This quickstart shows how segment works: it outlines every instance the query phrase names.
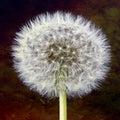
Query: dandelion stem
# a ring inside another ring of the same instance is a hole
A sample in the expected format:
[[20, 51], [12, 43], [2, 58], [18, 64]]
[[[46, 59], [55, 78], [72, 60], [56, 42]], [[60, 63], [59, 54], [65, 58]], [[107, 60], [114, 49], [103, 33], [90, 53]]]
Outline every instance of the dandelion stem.
[[66, 92], [64, 90], [60, 90], [59, 95], [59, 120], [67, 120], [67, 103]]

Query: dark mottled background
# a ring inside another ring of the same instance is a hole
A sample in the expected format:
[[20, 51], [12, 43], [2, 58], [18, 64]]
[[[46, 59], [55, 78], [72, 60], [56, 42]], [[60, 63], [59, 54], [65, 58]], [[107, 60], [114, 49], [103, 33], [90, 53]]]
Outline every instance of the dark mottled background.
[[11, 54], [11, 46], [16, 33], [22, 25], [26, 23], [26, 21], [41, 13], [47, 12], [53, 12], [57, 10], [67, 11], [71, 12], [76, 15], [82, 15], [88, 19], [93, 21], [98, 27], [102, 28], [104, 32], [108, 37], [108, 41], [111, 46], [112, 61], [110, 65], [111, 66], [111, 70], [102, 86], [97, 90], [94, 91], [90, 94], [86, 96], [81, 99], [80, 98], [71, 100], [68, 100], [68, 120], [120, 120], [120, 63], [119, 65], [120, 57], [120, 0], [0, 0], [0, 120], [58, 120], [58, 110], [59, 112], [58, 103], [58, 99], [51, 99], [47, 100], [47, 99], [41, 97], [38, 93], [31, 91], [26, 87], [20, 81], [17, 74], [12, 67], [13, 64]]

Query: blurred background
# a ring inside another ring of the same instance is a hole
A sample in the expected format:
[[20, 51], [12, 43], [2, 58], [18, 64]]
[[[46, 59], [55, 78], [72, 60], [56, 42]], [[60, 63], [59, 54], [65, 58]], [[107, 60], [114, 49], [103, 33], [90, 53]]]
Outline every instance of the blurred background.
[[57, 10], [63, 10], [61, 11], [71, 12], [75, 15], [81, 15], [95, 23], [97, 27], [102, 28], [103, 32], [107, 35], [108, 41], [111, 47], [112, 60], [110, 64], [111, 70], [108, 75], [105, 81], [99, 89], [93, 91], [92, 93], [81, 98], [72, 99], [68, 99], [68, 120], [120, 120], [120, 61], [120, 4], [120, 0], [0, 0], [0, 120], [59, 120], [58, 114], [59, 108], [59, 104], [58, 99], [46, 99], [42, 97], [36, 92], [30, 90], [19, 80], [18, 75], [13, 68], [13, 64], [11, 54], [11, 46], [16, 33], [20, 30], [19, 28], [23, 25], [30, 19], [39, 14], [47, 12], [53, 13]]

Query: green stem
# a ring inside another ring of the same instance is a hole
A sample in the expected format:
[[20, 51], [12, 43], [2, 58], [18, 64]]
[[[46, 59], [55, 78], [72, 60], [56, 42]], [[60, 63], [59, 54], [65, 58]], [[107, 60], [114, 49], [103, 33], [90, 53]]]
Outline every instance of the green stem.
[[66, 92], [62, 90], [60, 90], [59, 95], [59, 120], [67, 120], [67, 103]]

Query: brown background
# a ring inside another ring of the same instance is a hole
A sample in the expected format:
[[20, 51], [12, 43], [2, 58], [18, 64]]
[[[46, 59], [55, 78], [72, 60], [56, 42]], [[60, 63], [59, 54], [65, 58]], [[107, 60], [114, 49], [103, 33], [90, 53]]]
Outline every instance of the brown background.
[[47, 12], [54, 12], [57, 10], [67, 11], [71, 12], [76, 15], [82, 15], [86, 18], [93, 21], [98, 27], [102, 28], [104, 33], [107, 35], [108, 41], [111, 46], [112, 62], [110, 63], [111, 69], [108, 76], [103, 84], [99, 89], [94, 91], [90, 94], [86, 96], [81, 99], [81, 98], [72, 99], [68, 100], [68, 120], [120, 120], [120, 62], [119, 63], [120, 57], [120, 0], [0, 0], [0, 120], [58, 120], [58, 99], [46, 99], [42, 97], [37, 93], [29, 90], [29, 88], [25, 87], [19, 79], [18, 75], [15, 71], [12, 66], [13, 64], [11, 54], [11, 46], [16, 32], [20, 30], [18, 29], [27, 22], [26, 21], [30, 19], [39, 14]]

